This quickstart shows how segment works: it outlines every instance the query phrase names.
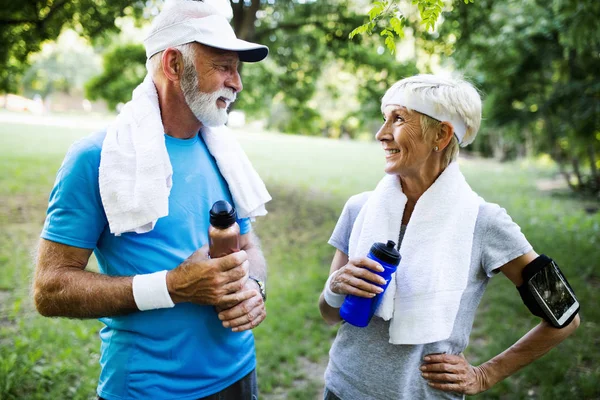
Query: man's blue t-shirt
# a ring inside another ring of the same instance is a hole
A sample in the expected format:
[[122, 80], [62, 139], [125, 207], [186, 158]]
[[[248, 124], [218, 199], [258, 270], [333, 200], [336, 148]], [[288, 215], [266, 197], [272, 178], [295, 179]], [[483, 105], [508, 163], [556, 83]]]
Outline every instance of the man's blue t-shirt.
[[[216, 200], [232, 201], [227, 185], [200, 136], [185, 141], [164, 135], [173, 170], [173, 184], [169, 199], [169, 215], [159, 219], [151, 232], [143, 234], [127, 233], [115, 237], [110, 232], [99, 194], [98, 177], [101, 148], [106, 132], [101, 132], [87, 137], [71, 146], [59, 171], [50, 198], [47, 216], [41, 238], [76, 247], [94, 249], [101, 273], [116, 276], [130, 276], [174, 269], [194, 252], [208, 242], [209, 209]], [[222, 327], [214, 307], [181, 302], [173, 308], [131, 313], [127, 315], [99, 319], [106, 325], [101, 330], [101, 372], [97, 394], [106, 399], [165, 399], [192, 400], [218, 392], [245, 376], [255, 368], [254, 338], [250, 331], [236, 333]], [[248, 219], [238, 220], [242, 234], [248, 233], [251, 227]]]

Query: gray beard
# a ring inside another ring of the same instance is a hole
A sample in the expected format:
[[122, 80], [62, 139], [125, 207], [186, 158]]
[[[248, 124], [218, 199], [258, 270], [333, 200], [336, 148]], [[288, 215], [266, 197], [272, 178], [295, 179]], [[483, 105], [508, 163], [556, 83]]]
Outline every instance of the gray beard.
[[236, 95], [231, 89], [221, 89], [211, 93], [202, 92], [198, 90], [198, 78], [194, 69], [190, 68], [188, 71], [184, 71], [181, 81], [181, 88], [183, 92], [186, 103], [198, 120], [205, 126], [214, 127], [222, 125], [226, 123], [228, 119], [227, 108], [219, 108], [216, 103], [220, 96], [231, 100], [231, 102], [235, 101]]

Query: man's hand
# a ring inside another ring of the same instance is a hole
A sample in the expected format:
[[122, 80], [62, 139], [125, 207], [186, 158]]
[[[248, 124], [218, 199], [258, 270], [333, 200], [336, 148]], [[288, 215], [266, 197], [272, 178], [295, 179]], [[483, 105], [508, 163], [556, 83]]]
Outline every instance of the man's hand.
[[257, 283], [252, 280], [248, 280], [242, 293], [247, 293], [242, 296], [246, 299], [230, 308], [218, 306], [217, 309], [219, 318], [222, 322], [225, 328], [232, 328], [232, 331], [239, 332], [252, 329], [259, 325], [266, 317], [266, 308]]
[[212, 305], [224, 308], [229, 308], [252, 297], [252, 293], [243, 290], [248, 279], [248, 270], [249, 266], [246, 251], [240, 251], [223, 257], [212, 259], [208, 258], [208, 246], [203, 246], [176, 268], [167, 273], [167, 287], [174, 303], [189, 302], [204, 305]]
[[420, 367], [423, 378], [427, 380], [429, 385], [434, 388], [444, 391], [455, 392], [470, 395], [476, 394], [484, 391], [488, 389], [485, 381], [485, 377], [481, 369], [473, 366], [467, 361], [463, 355], [439, 354], [429, 354], [424, 359], [425, 363]]

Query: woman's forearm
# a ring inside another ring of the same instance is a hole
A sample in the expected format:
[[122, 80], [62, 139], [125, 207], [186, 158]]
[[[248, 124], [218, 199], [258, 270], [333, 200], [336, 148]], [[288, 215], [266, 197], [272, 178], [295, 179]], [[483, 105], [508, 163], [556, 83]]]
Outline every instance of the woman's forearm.
[[323, 292], [321, 294], [319, 300], [319, 309], [322, 316], [325, 321], [330, 325], [334, 325], [342, 320], [339, 314], [339, 308], [335, 308], [330, 306], [325, 300]]
[[579, 325], [579, 315], [577, 315], [569, 325], [561, 329], [554, 328], [551, 325], [544, 321], [531, 330], [512, 346], [500, 354], [488, 361], [480, 365], [478, 368], [482, 374], [486, 383], [486, 389], [490, 388], [496, 384], [542, 356], [556, 346], [575, 331]]

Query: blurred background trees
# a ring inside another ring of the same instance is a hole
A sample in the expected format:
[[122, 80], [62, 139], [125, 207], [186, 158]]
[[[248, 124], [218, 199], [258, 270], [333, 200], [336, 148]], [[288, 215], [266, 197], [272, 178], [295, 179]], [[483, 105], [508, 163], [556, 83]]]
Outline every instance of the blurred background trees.
[[[598, 76], [600, 61], [600, 31], [596, 27], [600, 12], [600, 2], [596, 0], [468, 0], [369, 1], [363, 0], [231, 0], [234, 16], [232, 23], [239, 37], [266, 44], [270, 47], [270, 57], [263, 63], [243, 65], [244, 89], [234, 107], [245, 112], [248, 120], [263, 120], [266, 127], [288, 133], [334, 137], [371, 137], [379, 124], [379, 101], [386, 88], [400, 78], [421, 72], [461, 73], [481, 90], [485, 103], [481, 136], [470, 149], [481, 155], [506, 160], [521, 156], [548, 154], [558, 162], [568, 183], [576, 191], [600, 193], [600, 80]], [[144, 53], [141, 43], [150, 20], [164, 3], [160, 0], [135, 1], [106, 0], [99, 4], [91, 0], [24, 0], [18, 3], [8, 2], [0, 11], [0, 92], [11, 92], [46, 97], [56, 91], [84, 93], [89, 100], [104, 99], [111, 109], [129, 100], [133, 89], [144, 77]], [[88, 41], [87, 47], [60, 45], [59, 35], [70, 30]], [[349, 37], [350, 32], [366, 25], [374, 32]], [[389, 51], [390, 39], [394, 41], [395, 53]]]
[[598, 156], [600, 140], [600, 30], [596, 29], [600, 13], [600, 2], [592, 0], [528, 0], [508, 1], [478, 0], [474, 5], [466, 5], [456, 1], [454, 9], [440, 29], [442, 43], [452, 44], [447, 62], [465, 72], [483, 92], [486, 100], [482, 136], [474, 144], [475, 148], [484, 154], [504, 159], [522, 155], [532, 155], [542, 152], [548, 153], [558, 162], [569, 185], [576, 190], [596, 193], [600, 192], [600, 181]]
[[120, 17], [130, 16], [139, 20], [142, 16], [145, 5], [143, 1], [118, 0], [104, 0], [100, 3], [93, 0], [30, 0], [10, 1], [4, 0], [0, 9], [0, 93], [13, 92], [19, 89], [21, 78], [29, 66], [28, 57], [39, 50], [44, 42], [56, 40], [64, 28], [71, 28], [84, 38], [94, 39], [105, 36], [110, 32], [118, 31], [115, 21]]
[[105, 99], [111, 109], [115, 109], [119, 103], [125, 103], [130, 99], [134, 88], [141, 83], [147, 72], [145, 67], [146, 55], [144, 47], [138, 44], [127, 43], [113, 48], [105, 53], [103, 59], [103, 66], [102, 73], [90, 79], [85, 86], [86, 92], [90, 100]]

